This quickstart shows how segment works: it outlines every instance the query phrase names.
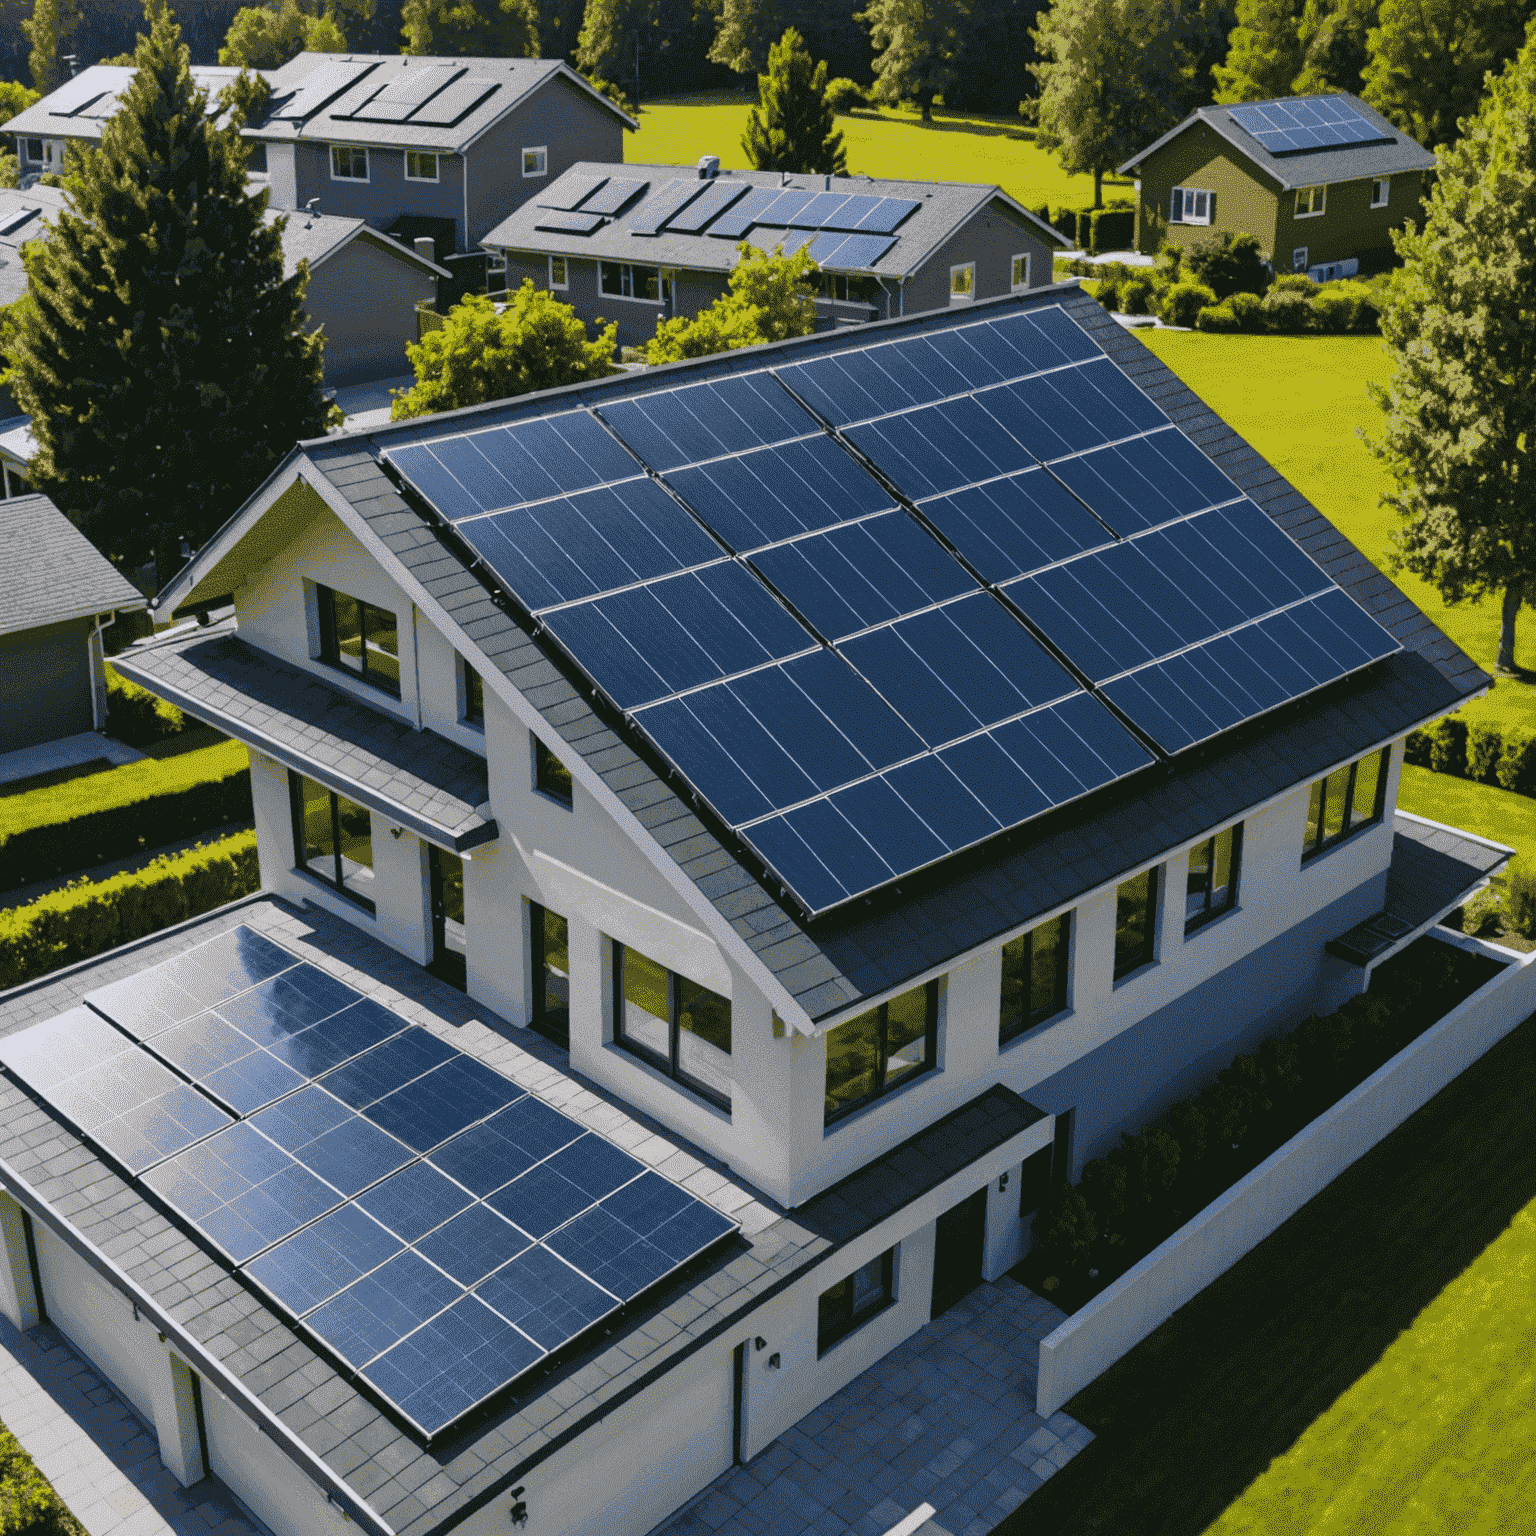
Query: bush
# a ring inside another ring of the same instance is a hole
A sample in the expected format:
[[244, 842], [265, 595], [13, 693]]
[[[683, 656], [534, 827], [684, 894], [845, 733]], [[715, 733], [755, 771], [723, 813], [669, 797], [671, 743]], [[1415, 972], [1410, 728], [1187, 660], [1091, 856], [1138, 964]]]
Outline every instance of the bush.
[[1120, 309], [1123, 314], [1135, 316], [1144, 315], [1150, 313], [1150, 303], [1153, 292], [1153, 284], [1145, 277], [1133, 277], [1120, 286]]
[[1115, 280], [1111, 278], [1099, 279], [1095, 295], [1098, 302], [1107, 310], [1113, 312], [1121, 309], [1121, 291]]
[[186, 727], [186, 718], [180, 710], [124, 678], [108, 661], [105, 665], [108, 693], [107, 734], [129, 745], [142, 747], [181, 733]]
[[1257, 294], [1239, 290], [1226, 301], [1227, 306], [1238, 320], [1239, 328], [1245, 332], [1256, 332], [1263, 329], [1263, 301]]
[[1429, 765], [1433, 771], [1463, 777], [1467, 775], [1467, 751], [1468, 729], [1465, 721], [1454, 715], [1449, 715], [1435, 722], [1427, 731], [1430, 745]]
[[[1089, 253], [1097, 254], [1107, 250], [1128, 250], [1134, 241], [1135, 221], [1135, 209], [1107, 207], [1086, 213], [1089, 229]], [[1078, 227], [1081, 232], [1085, 215], [1080, 213]]]
[[1502, 732], [1496, 727], [1478, 724], [1471, 726], [1467, 733], [1465, 755], [1467, 776], [1483, 784], [1498, 784], [1497, 768], [1504, 746]]
[[81, 1529], [64, 1508], [56, 1493], [12, 1434], [0, 1424], [0, 1536], [61, 1536]]
[[1184, 267], [1190, 277], [1211, 287], [1220, 301], [1240, 291], [1259, 296], [1266, 291], [1270, 283], [1270, 272], [1257, 239], [1252, 234], [1211, 234], [1198, 240], [1185, 253]]
[[866, 92], [853, 80], [847, 77], [838, 77], [827, 82], [823, 94], [824, 103], [834, 114], [846, 115], [857, 108], [868, 108], [869, 102]]
[[1536, 794], [1536, 737], [1516, 736], [1505, 739], [1496, 768], [1496, 775], [1499, 785], [1505, 789], [1526, 795]]
[[1328, 284], [1321, 288], [1311, 300], [1316, 325], [1319, 330], [1334, 334], [1365, 334], [1375, 332], [1379, 327], [1379, 312], [1372, 292], [1364, 283], [1345, 280]]
[[1300, 334], [1310, 329], [1313, 317], [1310, 302], [1306, 296], [1291, 290], [1281, 290], [1277, 285], [1263, 298], [1262, 309], [1266, 328], [1279, 334]]
[[196, 916], [253, 892], [260, 883], [255, 832], [250, 831], [155, 860], [143, 870], [116, 875], [99, 882], [82, 880], [21, 907], [0, 911], [0, 989], [11, 987]]
[[1192, 327], [1201, 309], [1214, 306], [1216, 299], [1214, 292], [1207, 286], [1193, 282], [1182, 281], [1174, 284], [1164, 293], [1159, 314], [1164, 323], [1171, 326]]
[[1229, 334], [1238, 332], [1241, 328], [1239, 320], [1228, 304], [1219, 304], [1202, 308], [1195, 317], [1195, 328], [1200, 331], [1218, 334]]
[[1536, 876], [1522, 869], [1517, 869], [1509, 876], [1504, 907], [1508, 926], [1528, 939], [1536, 936]]
[[1282, 293], [1298, 293], [1309, 299], [1321, 291], [1320, 285], [1304, 273], [1287, 273], [1276, 277], [1269, 291], [1271, 294]]

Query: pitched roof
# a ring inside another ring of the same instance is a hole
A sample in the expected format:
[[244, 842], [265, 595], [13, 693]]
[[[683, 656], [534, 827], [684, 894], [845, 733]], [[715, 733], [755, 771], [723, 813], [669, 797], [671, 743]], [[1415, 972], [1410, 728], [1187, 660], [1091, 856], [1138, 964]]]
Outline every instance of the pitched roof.
[[[1349, 93], [1330, 93], [1327, 97], [1311, 96], [1272, 99], [1266, 102], [1203, 106], [1118, 168], [1120, 174], [1129, 173], [1197, 122], [1206, 125], [1272, 178], [1283, 190], [1433, 169], [1436, 157], [1364, 102]], [[1233, 117], [1233, 107], [1280, 105], [1288, 106], [1326, 99], [1345, 103], [1380, 131], [1378, 143], [1343, 145], [1307, 152], [1278, 155], [1271, 153]]]
[[[100, 141], [102, 124], [113, 114], [135, 71], [132, 67], [100, 64], [88, 67], [7, 122], [1, 131], [7, 136], [53, 138]], [[221, 88], [238, 77], [240, 70], [232, 67], [193, 65], [190, 72], [195, 85], [208, 91], [212, 107]]]
[[273, 89], [264, 119], [244, 129], [245, 136], [270, 141], [315, 141], [463, 152], [484, 132], [536, 92], [557, 81], [587, 97], [631, 130], [639, 126], [561, 60], [504, 58], [442, 58], [353, 53], [336, 55], [305, 52], [274, 70], [262, 72]]
[[29, 494], [0, 501], [0, 634], [7, 634], [116, 610], [135, 610], [147, 607], [147, 599], [105, 558], [45, 495]]
[[285, 277], [292, 277], [300, 260], [307, 260], [313, 271], [358, 238], [385, 251], [389, 255], [446, 279], [452, 275], [442, 266], [419, 255], [411, 246], [376, 232], [364, 219], [308, 212], [268, 209], [264, 220], [269, 226], [282, 217], [287, 220], [282, 236]]
[[[723, 202], [731, 190], [764, 189], [828, 193], [848, 197], [899, 200], [914, 206], [893, 230], [890, 247], [874, 259], [839, 260], [835, 251], [825, 261], [814, 244], [811, 252], [829, 270], [864, 271], [897, 278], [912, 275], [962, 225], [981, 214], [1024, 224], [1036, 237], [1065, 246], [1067, 239], [994, 185], [781, 174], [729, 169], [704, 182], [693, 167], [580, 161], [517, 209], [480, 241], [486, 247], [724, 272], [736, 265], [736, 246], [742, 238], [767, 251], [782, 243], [787, 253], [813, 240], [819, 230], [755, 224], [746, 235], [721, 236], [717, 219], [695, 233], [667, 227], [659, 234], [637, 233], [636, 226], [646, 224], [652, 197], [666, 189]], [[538, 227], [551, 222], [550, 214], [578, 209], [578, 200], [607, 207], [623, 198], [621, 205], [588, 234]], [[737, 210], [734, 205], [718, 210], [728, 218]]]
[[44, 235], [44, 220], [56, 215], [65, 205], [65, 194], [61, 188], [38, 185], [26, 191], [0, 188], [0, 307], [12, 303], [27, 291], [27, 279], [20, 253], [23, 244]]

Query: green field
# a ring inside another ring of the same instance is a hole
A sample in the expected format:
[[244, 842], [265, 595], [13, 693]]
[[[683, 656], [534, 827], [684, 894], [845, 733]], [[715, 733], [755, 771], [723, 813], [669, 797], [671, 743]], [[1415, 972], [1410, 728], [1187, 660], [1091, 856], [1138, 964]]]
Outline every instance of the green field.
[[[1092, 176], [1068, 176], [1053, 156], [1035, 145], [1033, 131], [1014, 118], [936, 115], [933, 124], [924, 127], [916, 111], [883, 109], [838, 118], [838, 126], [844, 134], [850, 172], [877, 177], [995, 183], [1029, 208], [1092, 205]], [[626, 137], [626, 162], [694, 165], [701, 154], [717, 154], [724, 168], [747, 168], [740, 142], [749, 106], [756, 103], [756, 92], [733, 95], [714, 94], [661, 99], [643, 104], [639, 132]], [[1131, 183], [1105, 180], [1106, 196], [1129, 194]]]

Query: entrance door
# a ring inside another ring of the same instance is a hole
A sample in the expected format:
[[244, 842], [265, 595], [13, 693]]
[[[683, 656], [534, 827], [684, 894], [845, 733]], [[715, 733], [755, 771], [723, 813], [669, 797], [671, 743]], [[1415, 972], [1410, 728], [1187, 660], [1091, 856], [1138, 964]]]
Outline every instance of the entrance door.
[[433, 922], [433, 960], [428, 969], [436, 976], [461, 990], [466, 988], [466, 956], [462, 859], [432, 845], [429, 851], [431, 898]]
[[987, 1188], [983, 1188], [939, 1218], [937, 1224], [932, 1300], [930, 1318], [936, 1319], [981, 1283], [986, 1220]]

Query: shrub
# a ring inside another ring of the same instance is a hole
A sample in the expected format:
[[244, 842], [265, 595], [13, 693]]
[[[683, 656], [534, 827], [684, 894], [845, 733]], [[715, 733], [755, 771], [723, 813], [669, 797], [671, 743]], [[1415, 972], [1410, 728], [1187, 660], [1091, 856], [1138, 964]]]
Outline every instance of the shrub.
[[1195, 317], [1195, 328], [1200, 331], [1218, 334], [1230, 334], [1238, 332], [1241, 328], [1239, 320], [1229, 305], [1223, 303], [1202, 308]]
[[1165, 275], [1170, 282], [1177, 282], [1183, 274], [1184, 252], [1181, 246], [1171, 243], [1165, 243], [1156, 255], [1155, 270]]
[[109, 662], [105, 664], [108, 693], [107, 734], [131, 746], [142, 747], [181, 733], [186, 727], [186, 718], [180, 710], [124, 678]]
[[1277, 287], [1271, 289], [1262, 302], [1263, 317], [1267, 329], [1282, 334], [1297, 334], [1309, 330], [1313, 318], [1310, 302], [1306, 296], [1290, 290], [1282, 290]]
[[1526, 736], [1506, 737], [1496, 768], [1497, 781], [1504, 789], [1527, 795], [1536, 794], [1536, 737]]
[[0, 1424], [0, 1536], [62, 1536], [72, 1528], [79, 1529], [66, 1513], [54, 1490], [13, 1435]]
[[1497, 767], [1504, 748], [1503, 733], [1496, 727], [1478, 724], [1468, 728], [1465, 754], [1467, 775], [1478, 782], [1489, 784], [1497, 784]]
[[1528, 939], [1536, 936], [1536, 875], [1522, 869], [1516, 869], [1508, 878], [1504, 909], [1509, 927]]
[[1159, 317], [1168, 325], [1182, 327], [1192, 327], [1200, 310], [1214, 305], [1217, 297], [1209, 287], [1195, 282], [1180, 282], [1170, 286], [1163, 296]]
[[857, 108], [868, 108], [869, 102], [866, 92], [853, 80], [847, 77], [838, 77], [827, 82], [823, 94], [824, 103], [834, 114], [845, 115]]
[[1298, 293], [1309, 299], [1321, 291], [1320, 285], [1304, 273], [1287, 273], [1275, 277], [1269, 293]]
[[1270, 273], [1258, 241], [1253, 235], [1228, 233], [1205, 236], [1193, 243], [1184, 256], [1184, 270], [1194, 279], [1211, 287], [1220, 301], [1240, 291], [1262, 296], [1270, 284]]
[[1465, 721], [1454, 715], [1449, 715], [1435, 722], [1427, 732], [1430, 744], [1430, 766], [1433, 771], [1463, 777], [1467, 776], [1467, 751], [1468, 729]]
[[1098, 302], [1108, 311], [1116, 311], [1121, 309], [1120, 289], [1114, 279], [1109, 278], [1099, 280], [1095, 295]]
[[1428, 767], [1430, 760], [1430, 739], [1428, 733], [1420, 728], [1408, 733], [1405, 742], [1405, 762], [1417, 766]]
[[1227, 306], [1238, 320], [1239, 328], [1246, 332], [1257, 332], [1263, 329], [1263, 301], [1257, 294], [1245, 291], [1239, 291], [1232, 294], [1226, 302]]
[[1123, 314], [1134, 316], [1150, 313], [1150, 302], [1153, 292], [1153, 285], [1146, 277], [1133, 277], [1120, 286], [1120, 309]]
[[120, 874], [98, 882], [82, 880], [21, 907], [0, 911], [0, 989], [7, 988], [199, 915], [255, 891], [259, 882], [256, 835], [251, 831], [157, 859], [141, 871]]
[[[1135, 216], [1134, 209], [1107, 207], [1086, 213], [1089, 230], [1089, 250], [1095, 254], [1108, 250], [1127, 250], [1134, 242]], [[1081, 232], [1085, 215], [1080, 213], [1078, 227]]]

